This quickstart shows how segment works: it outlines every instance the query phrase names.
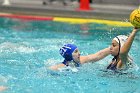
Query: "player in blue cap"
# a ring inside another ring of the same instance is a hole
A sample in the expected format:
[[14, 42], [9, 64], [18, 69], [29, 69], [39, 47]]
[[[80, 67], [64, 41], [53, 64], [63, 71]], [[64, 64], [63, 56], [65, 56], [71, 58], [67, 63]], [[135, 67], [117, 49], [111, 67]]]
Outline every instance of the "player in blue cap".
[[108, 48], [106, 48], [94, 54], [89, 55], [85, 56], [80, 56], [80, 52], [77, 47], [76, 45], [72, 44], [65, 44], [65, 45], [61, 47], [59, 51], [62, 56], [64, 59], [64, 60], [61, 64], [55, 65], [50, 67], [50, 69], [57, 70], [60, 68], [71, 66], [69, 67], [78, 67], [82, 64], [88, 62], [94, 62], [104, 58], [105, 57], [110, 54], [110, 49]]

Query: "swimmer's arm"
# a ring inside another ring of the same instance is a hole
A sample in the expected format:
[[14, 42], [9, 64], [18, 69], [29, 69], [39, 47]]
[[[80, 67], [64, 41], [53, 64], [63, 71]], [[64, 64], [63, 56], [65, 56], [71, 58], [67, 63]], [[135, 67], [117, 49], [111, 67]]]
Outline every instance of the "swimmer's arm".
[[89, 62], [95, 62], [102, 59], [110, 54], [110, 48], [106, 48], [102, 50], [101, 50], [98, 52], [97, 53], [85, 56], [81, 56], [80, 59], [81, 64]]
[[128, 38], [124, 45], [122, 47], [120, 51], [120, 57], [123, 64], [126, 64], [123, 62], [127, 62], [127, 56], [133, 42], [135, 36], [138, 31], [139, 30], [134, 28]]
[[52, 66], [49, 67], [50, 70], [59, 70], [59, 69], [64, 67], [65, 65], [61, 63], [62, 64], [59, 64]]

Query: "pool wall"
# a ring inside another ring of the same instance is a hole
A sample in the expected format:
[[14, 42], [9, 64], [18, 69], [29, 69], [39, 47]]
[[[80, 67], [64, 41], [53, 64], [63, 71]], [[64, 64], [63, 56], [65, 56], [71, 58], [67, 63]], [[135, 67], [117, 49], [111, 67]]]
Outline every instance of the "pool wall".
[[140, 2], [139, 0], [132, 0], [134, 1], [128, 0], [122, 0], [124, 1], [118, 0], [91, 0], [94, 2], [90, 4], [90, 10], [86, 11], [80, 11], [78, 5], [71, 5], [66, 6], [60, 5], [42, 5], [41, 2], [43, 0], [34, 0], [34, 2], [34, 3], [30, 1], [33, 1], [33, 0], [25, 0], [24, 2], [20, 0], [10, 0], [11, 4], [7, 6], [1, 4], [0, 7], [0, 12], [3, 13], [21, 14], [32, 15], [40, 15], [44, 16], [59, 17], [63, 17], [80, 18], [88, 18], [92, 19], [93, 18], [97, 19], [110, 20], [117, 20], [121, 21], [128, 20], [129, 18], [130, 13], [139, 6]]
[[16, 19], [31, 20], [47, 21], [51, 21], [64, 22], [74, 24], [82, 24], [91, 23], [104, 24], [114, 26], [129, 27], [131, 27], [132, 26], [130, 22], [126, 21], [122, 22], [123, 21], [114, 21], [108, 20], [94, 19], [89, 19], [85, 18], [87, 19], [83, 18], [70, 18], [66, 17], [68, 18], [64, 17], [52, 17], [42, 16], [28, 15], [20, 15], [16, 14], [4, 13], [0, 13], [0, 17], [3, 17]]

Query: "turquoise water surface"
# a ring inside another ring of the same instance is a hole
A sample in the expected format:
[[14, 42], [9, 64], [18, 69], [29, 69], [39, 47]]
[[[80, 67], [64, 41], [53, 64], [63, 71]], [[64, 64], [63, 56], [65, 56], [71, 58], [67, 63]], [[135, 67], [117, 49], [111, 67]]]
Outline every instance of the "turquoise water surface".
[[109, 56], [102, 60], [95, 63], [89, 63], [85, 64], [78, 68], [78, 72], [66, 71], [52, 71], [47, 68], [50, 66], [62, 62], [63, 60], [59, 53], [59, 49], [63, 44], [68, 43], [73, 43], [77, 45], [81, 53], [81, 55], [85, 55], [94, 53], [104, 48], [108, 47], [111, 43], [112, 38], [120, 34], [129, 34], [132, 29], [131, 27], [118, 27], [110, 26], [103, 24], [94, 24], [96, 23], [88, 24], [81, 24], [79, 25], [66, 23], [47, 21], [34, 21], [4, 18], [0, 18], [0, 84], [9, 88], [3, 93], [140, 93], [140, 74], [139, 70], [140, 64], [139, 60], [140, 56], [140, 38], [140, 34], [138, 33], [133, 43], [132, 47], [130, 51], [132, 57], [133, 57], [134, 61], [137, 65], [137, 68], [133, 69], [133, 71], [129, 71], [125, 74], [121, 73], [116, 73], [109, 71], [110, 72], [105, 71], [106, 68], [113, 56]]

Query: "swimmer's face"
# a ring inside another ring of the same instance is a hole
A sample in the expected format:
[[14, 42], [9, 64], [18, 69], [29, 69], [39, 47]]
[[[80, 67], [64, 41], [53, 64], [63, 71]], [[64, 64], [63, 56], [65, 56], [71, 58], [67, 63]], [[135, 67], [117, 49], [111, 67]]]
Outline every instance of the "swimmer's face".
[[80, 62], [80, 51], [77, 49], [76, 48], [72, 54], [73, 60], [76, 62]]
[[112, 56], [116, 56], [118, 54], [119, 50], [119, 44], [114, 40], [112, 40], [112, 44], [110, 48], [110, 52]]

